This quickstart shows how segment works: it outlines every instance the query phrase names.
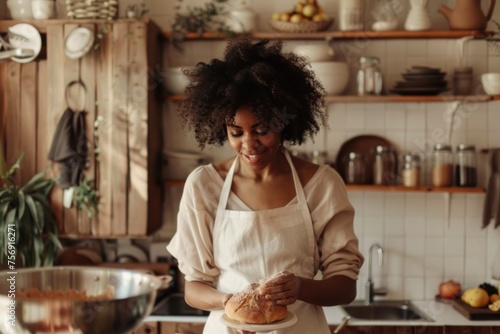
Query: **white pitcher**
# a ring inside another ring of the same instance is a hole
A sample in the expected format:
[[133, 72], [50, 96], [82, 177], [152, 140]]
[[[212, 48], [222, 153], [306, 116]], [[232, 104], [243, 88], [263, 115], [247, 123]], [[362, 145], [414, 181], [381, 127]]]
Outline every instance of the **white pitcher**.
[[429, 13], [427, 7], [427, 0], [410, 0], [410, 4], [411, 6], [407, 18], [405, 22], [405, 29], [409, 31], [416, 31], [429, 30], [432, 28], [432, 24]]

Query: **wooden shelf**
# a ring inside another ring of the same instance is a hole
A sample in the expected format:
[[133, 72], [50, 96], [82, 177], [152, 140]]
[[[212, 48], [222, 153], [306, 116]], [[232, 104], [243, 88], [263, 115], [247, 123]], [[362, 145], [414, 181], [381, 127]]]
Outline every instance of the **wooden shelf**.
[[[43, 34], [47, 32], [47, 26], [52, 25], [59, 25], [63, 24], [72, 23], [81, 25], [86, 24], [106, 23], [127, 22], [137, 22], [137, 19], [120, 19], [109, 21], [111, 20], [99, 19], [58, 19], [42, 20], [28, 19], [26, 20], [0, 20], [0, 33], [4, 33], [8, 31], [8, 28], [17, 24], [22, 23], [26, 23], [31, 25], [35, 27], [39, 32]], [[150, 20], [146, 19], [141, 21], [146, 22]]]
[[[349, 191], [375, 191], [398, 192], [425, 192], [460, 193], [485, 193], [485, 189], [477, 187], [444, 187], [438, 188], [425, 186], [417, 187], [391, 186], [363, 185], [346, 185], [346, 189]], [[184, 187], [184, 181], [180, 180], [170, 181], [165, 181], [164, 184], [165, 187]]]
[[[486, 102], [494, 100], [500, 100], [500, 96], [477, 95], [467, 96], [440, 95], [426, 96], [411, 96], [393, 95], [373, 96], [337, 95], [339, 96], [330, 95], [325, 97], [325, 102], [352, 103], [381, 102], [397, 102], [401, 103], [410, 102], [451, 102], [456, 101], [479, 102]], [[182, 95], [172, 95], [167, 97], [167, 101], [176, 102], [182, 101], [185, 97]]]
[[[467, 36], [472, 36], [482, 38], [492, 34], [491, 32], [475, 30], [440, 30], [418, 31], [410, 31], [398, 30], [396, 31], [329, 31], [310, 33], [292, 33], [270, 32], [256, 32], [247, 35], [253, 39], [271, 39], [294, 40], [311, 40], [334, 39], [436, 39], [440, 38], [442, 39], [459, 38]], [[223, 33], [214, 33], [208, 32], [203, 34], [193, 33], [188, 33], [183, 36], [184, 40], [223, 40], [229, 37]], [[171, 36], [170, 32], [165, 32], [163, 36], [169, 40]]]

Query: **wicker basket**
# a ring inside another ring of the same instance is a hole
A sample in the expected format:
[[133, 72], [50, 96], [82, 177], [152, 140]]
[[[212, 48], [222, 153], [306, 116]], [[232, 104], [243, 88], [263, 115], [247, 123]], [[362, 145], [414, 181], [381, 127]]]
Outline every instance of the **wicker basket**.
[[116, 18], [118, 13], [118, 0], [66, 0], [66, 5], [67, 17], [73, 19], [105, 19], [112, 20]]
[[270, 20], [269, 22], [272, 28], [279, 32], [300, 33], [307, 33], [323, 31], [327, 29], [332, 25], [334, 20], [330, 19], [331, 20], [317, 22], [311, 21], [296, 23], [288, 22], [284, 21]]

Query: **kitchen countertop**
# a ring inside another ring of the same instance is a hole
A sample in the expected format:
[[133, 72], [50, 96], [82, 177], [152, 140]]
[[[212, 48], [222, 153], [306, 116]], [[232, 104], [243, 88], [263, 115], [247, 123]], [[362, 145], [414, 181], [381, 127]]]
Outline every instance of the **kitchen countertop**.
[[[428, 326], [492, 326], [500, 326], [500, 321], [472, 321], [468, 319], [455, 310], [452, 305], [432, 300], [433, 301], [412, 301], [414, 304], [434, 320], [433, 322], [419, 321], [385, 321], [361, 320], [353, 318], [349, 320], [348, 325], [353, 326], [417, 326], [424, 323]], [[198, 316], [148, 316], [145, 321], [150, 322], [173, 322], [204, 323], [208, 317]], [[340, 323], [345, 314], [343, 310], [339, 305], [332, 307], [324, 307], [325, 314], [329, 325], [336, 325]]]

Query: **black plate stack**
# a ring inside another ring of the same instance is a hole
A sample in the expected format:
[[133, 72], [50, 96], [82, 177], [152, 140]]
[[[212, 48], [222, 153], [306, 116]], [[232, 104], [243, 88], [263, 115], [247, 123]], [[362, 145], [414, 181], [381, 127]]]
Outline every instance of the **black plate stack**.
[[447, 85], [447, 81], [445, 80], [446, 72], [441, 71], [441, 69], [424, 66], [413, 66], [402, 74], [404, 81], [398, 81], [394, 87], [389, 92], [402, 95], [435, 95], [448, 90]]

